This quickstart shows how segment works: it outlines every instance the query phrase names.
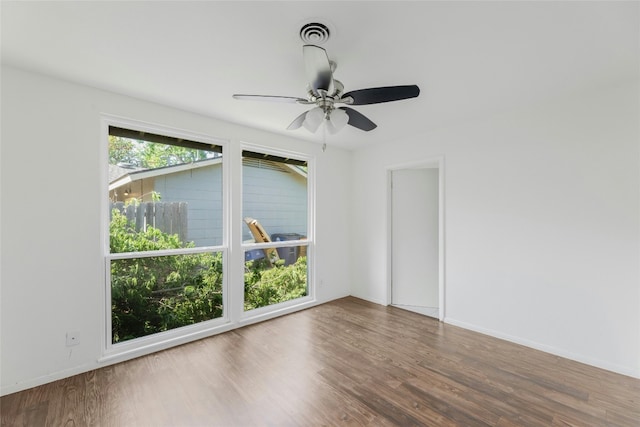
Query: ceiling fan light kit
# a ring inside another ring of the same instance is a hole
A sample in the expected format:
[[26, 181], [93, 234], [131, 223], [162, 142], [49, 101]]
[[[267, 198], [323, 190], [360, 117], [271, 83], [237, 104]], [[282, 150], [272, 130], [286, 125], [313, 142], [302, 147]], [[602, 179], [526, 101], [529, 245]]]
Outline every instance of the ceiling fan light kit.
[[305, 117], [302, 125], [308, 130], [313, 133], [315, 133], [323, 122], [325, 115], [324, 111], [320, 107], [316, 107], [305, 113]]
[[349, 118], [345, 110], [341, 109], [335, 109], [327, 120], [326, 122], [326, 126], [329, 133], [334, 134], [338, 132], [344, 128], [348, 124]]
[[[304, 44], [303, 49], [303, 55], [306, 75], [308, 82], [306, 98], [280, 96], [234, 94], [233, 99], [284, 102], [306, 105], [315, 105], [315, 107], [299, 115], [286, 129], [293, 130], [303, 127], [314, 134], [324, 122], [328, 133], [335, 134], [344, 128], [347, 124], [363, 131], [371, 131], [378, 126], [365, 116], [354, 109], [344, 106], [336, 107], [336, 104], [355, 105], [363, 105], [383, 103], [418, 97], [420, 91], [417, 85], [389, 86], [357, 90], [344, 93], [344, 85], [332, 76], [338, 64], [329, 60], [326, 50], [315, 44]], [[300, 35], [303, 40], [321, 40], [326, 41], [329, 35], [328, 27], [321, 28], [322, 24], [306, 24], [301, 30]]]

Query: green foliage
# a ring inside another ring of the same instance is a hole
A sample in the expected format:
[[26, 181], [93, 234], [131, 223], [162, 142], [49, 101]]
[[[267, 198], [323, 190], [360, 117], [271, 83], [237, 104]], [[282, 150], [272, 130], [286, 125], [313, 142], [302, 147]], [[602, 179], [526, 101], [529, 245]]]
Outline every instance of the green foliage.
[[245, 311], [278, 303], [298, 298], [307, 295], [307, 264], [306, 257], [300, 257], [294, 264], [287, 266], [283, 266], [283, 261], [279, 261], [274, 268], [269, 268], [266, 260], [250, 261], [245, 263], [245, 296], [244, 307]]
[[[222, 253], [193, 254], [113, 260], [111, 266], [112, 334], [114, 343], [216, 318], [222, 316]], [[118, 210], [114, 208], [110, 225], [110, 244], [112, 253], [151, 251], [163, 249], [176, 249], [193, 246], [181, 242], [177, 235], [170, 235], [150, 226], [144, 231], [136, 232], [133, 226]]]
[[[112, 336], [115, 343], [181, 327], [220, 317], [223, 313], [222, 283], [223, 273], [223, 262], [222, 253], [200, 253], [193, 254], [115, 259], [111, 261]], [[295, 264], [284, 266], [281, 260], [272, 269], [265, 260], [245, 262], [245, 311], [298, 298], [307, 295], [307, 263], [305, 257], [300, 257]], [[117, 209], [113, 209], [110, 227], [110, 239], [111, 253], [140, 252], [193, 247], [193, 243], [182, 243], [177, 235], [170, 235], [150, 226], [146, 230], [136, 231], [134, 225]]]
[[136, 140], [109, 135], [109, 163], [114, 164], [123, 163], [134, 166], [147, 169], [169, 166], [193, 162], [213, 157], [215, 153], [209, 151], [187, 148], [173, 145]]
[[171, 235], [167, 234], [156, 228], [149, 225], [145, 231], [136, 232], [135, 227], [133, 222], [128, 222], [126, 216], [117, 209], [113, 209], [110, 225], [110, 245], [111, 253], [135, 252], [168, 249], [176, 249], [193, 246], [181, 242], [177, 234]]
[[127, 138], [118, 137], [109, 135], [109, 164], [116, 164], [120, 163], [131, 164], [136, 164], [136, 153], [134, 149], [134, 141]]

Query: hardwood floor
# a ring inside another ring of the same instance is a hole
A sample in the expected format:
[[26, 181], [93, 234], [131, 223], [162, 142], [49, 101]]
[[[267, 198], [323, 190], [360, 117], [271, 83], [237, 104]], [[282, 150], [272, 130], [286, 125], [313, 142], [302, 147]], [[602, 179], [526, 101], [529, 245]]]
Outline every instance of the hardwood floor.
[[24, 425], [31, 426], [319, 426], [323, 425], [542, 426], [640, 426], [640, 381], [455, 327], [421, 315], [392, 307], [384, 307], [349, 297], [294, 314], [239, 329], [189, 344], [0, 398], [2, 426]]

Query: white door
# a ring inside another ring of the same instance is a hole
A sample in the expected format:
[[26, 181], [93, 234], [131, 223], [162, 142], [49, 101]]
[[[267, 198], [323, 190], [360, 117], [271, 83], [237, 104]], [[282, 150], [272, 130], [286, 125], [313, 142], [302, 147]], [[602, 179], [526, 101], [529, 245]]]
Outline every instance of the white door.
[[396, 306], [438, 318], [439, 291], [439, 181], [437, 168], [397, 169], [391, 172], [391, 303]]

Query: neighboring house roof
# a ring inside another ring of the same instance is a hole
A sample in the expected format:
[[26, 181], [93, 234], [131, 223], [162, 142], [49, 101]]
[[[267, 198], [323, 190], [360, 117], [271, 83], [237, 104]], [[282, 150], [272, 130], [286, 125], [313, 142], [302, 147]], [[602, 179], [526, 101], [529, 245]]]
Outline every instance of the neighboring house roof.
[[207, 159], [194, 162], [171, 166], [167, 166], [151, 169], [143, 169], [133, 170], [129, 169], [126, 174], [120, 176], [115, 179], [111, 180], [111, 168], [110, 171], [110, 176], [109, 191], [120, 187], [131, 182], [153, 177], [165, 175], [182, 171], [195, 169], [221, 163], [222, 159], [221, 157], [211, 159]]
[[243, 157], [243, 164], [254, 167], [259, 168], [275, 170], [282, 172], [289, 173], [292, 171], [306, 178], [307, 174], [306, 169], [300, 166], [295, 165], [266, 159], [260, 159], [248, 157]]
[[[109, 165], [109, 191], [116, 189], [126, 184], [140, 180], [174, 173], [214, 165], [221, 164], [222, 156], [217, 158], [207, 159], [194, 162], [171, 166], [166, 166], [152, 169], [130, 168], [126, 168], [115, 165]], [[307, 172], [302, 168], [294, 165], [284, 164], [267, 160], [246, 159], [244, 160], [252, 165], [252, 166], [280, 170], [284, 172], [293, 172], [307, 178]]]
[[133, 172], [138, 171], [143, 169], [138, 167], [132, 166], [125, 166], [121, 164], [115, 165], [109, 163], [109, 184], [124, 176]]

